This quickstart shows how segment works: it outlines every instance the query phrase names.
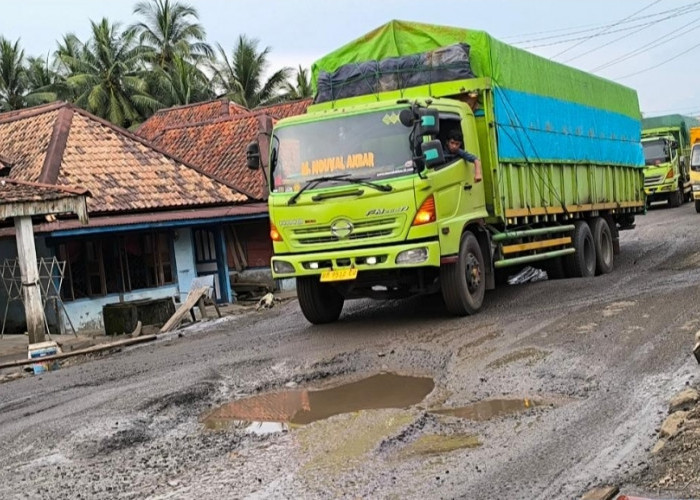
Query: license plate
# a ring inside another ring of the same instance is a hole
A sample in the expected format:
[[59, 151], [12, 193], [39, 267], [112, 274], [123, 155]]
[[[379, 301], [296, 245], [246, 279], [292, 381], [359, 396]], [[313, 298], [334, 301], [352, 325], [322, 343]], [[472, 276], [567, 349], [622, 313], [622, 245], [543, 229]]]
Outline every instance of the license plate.
[[356, 278], [358, 273], [358, 268], [352, 268], [350, 269], [346, 269], [327, 271], [322, 272], [320, 280], [322, 282], [352, 280]]

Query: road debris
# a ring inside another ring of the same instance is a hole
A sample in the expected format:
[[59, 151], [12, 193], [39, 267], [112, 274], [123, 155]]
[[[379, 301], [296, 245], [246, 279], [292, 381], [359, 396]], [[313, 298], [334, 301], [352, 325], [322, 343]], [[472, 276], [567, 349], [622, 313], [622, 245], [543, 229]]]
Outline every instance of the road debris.
[[281, 300], [273, 295], [273, 293], [268, 293], [261, 297], [256, 306], [256, 310], [265, 309], [269, 309], [273, 307], [275, 302], [281, 302]]
[[543, 270], [534, 268], [530, 266], [527, 266], [518, 273], [509, 277], [508, 280], [508, 284], [511, 285], [521, 284], [529, 282], [534, 282], [541, 281], [549, 279], [548, 278], [547, 272]]

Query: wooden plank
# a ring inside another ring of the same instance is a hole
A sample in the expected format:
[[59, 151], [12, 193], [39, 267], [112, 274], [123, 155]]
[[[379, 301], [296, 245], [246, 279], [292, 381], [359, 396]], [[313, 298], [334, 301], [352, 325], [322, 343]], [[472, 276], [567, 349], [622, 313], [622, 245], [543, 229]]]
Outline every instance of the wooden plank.
[[241, 244], [236, 231], [235, 227], [231, 226], [231, 229], [236, 247], [234, 247], [238, 250], [240, 260], [243, 267], [244, 268], [248, 267], [247, 260]]
[[29, 339], [29, 343], [38, 343], [43, 342], [45, 337], [44, 320], [44, 312], [39, 285], [39, 277], [33, 228], [31, 217], [27, 216], [14, 218], [19, 265], [21, 273], [23, 301]]
[[201, 319], [203, 320], [208, 318], [208, 315], [206, 309], [205, 301], [205, 297], [203, 296], [198, 299], [197, 304], [200, 311]]
[[182, 304], [161, 329], [159, 333], [163, 333], [169, 331], [177, 326], [185, 315], [197, 304], [201, 297], [202, 297], [208, 293], [209, 287], [202, 287], [191, 290]]
[[237, 254], [234, 234], [232, 229], [230, 226], [226, 226], [225, 232], [227, 243], [227, 248], [229, 248], [234, 261], [234, 268], [239, 272], [243, 270], [243, 267], [239, 259]]
[[508, 245], [502, 247], [503, 253], [506, 254], [551, 247], [556, 246], [563, 245], [572, 243], [571, 237], [564, 237], [560, 238], [538, 241], [528, 243]]
[[0, 364], [0, 369], [21, 366], [31, 364], [42, 363], [66, 358], [78, 355], [96, 352], [103, 350], [127, 346], [133, 344], [157, 340], [157, 335], [148, 335], [134, 338], [129, 338], [105, 344], [101, 344], [82, 349], [56, 355], [37, 358], [18, 360], [11, 362]]

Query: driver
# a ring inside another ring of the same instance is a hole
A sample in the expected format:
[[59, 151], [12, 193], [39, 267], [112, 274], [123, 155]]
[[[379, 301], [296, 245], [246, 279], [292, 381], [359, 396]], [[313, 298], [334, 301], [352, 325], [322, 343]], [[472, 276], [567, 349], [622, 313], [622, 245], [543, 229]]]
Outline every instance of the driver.
[[457, 129], [453, 129], [448, 134], [446, 144], [446, 158], [457, 156], [461, 158], [466, 162], [472, 162], [474, 165], [474, 182], [480, 182], [482, 179], [482, 168], [480, 159], [476, 156], [462, 149], [463, 139], [461, 132]]

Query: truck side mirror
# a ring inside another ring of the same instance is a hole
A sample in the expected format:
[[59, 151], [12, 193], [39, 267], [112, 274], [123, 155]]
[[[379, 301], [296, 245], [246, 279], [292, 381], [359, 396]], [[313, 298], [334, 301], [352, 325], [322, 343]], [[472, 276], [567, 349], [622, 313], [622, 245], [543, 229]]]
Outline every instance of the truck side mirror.
[[425, 166], [429, 168], [441, 165], [445, 163], [443, 147], [441, 141], [436, 139], [422, 143], [420, 147]]
[[420, 108], [417, 110], [419, 122], [417, 126], [417, 131], [416, 135], [421, 136], [429, 135], [430, 136], [435, 136], [439, 134], [439, 114], [437, 110], [424, 108]]
[[415, 116], [412, 110], [408, 109], [403, 109], [399, 114], [399, 119], [401, 124], [409, 128], [413, 126], [415, 122]]
[[249, 143], [246, 149], [246, 155], [247, 167], [252, 170], [257, 170], [260, 166], [260, 151], [258, 141], [254, 141]]

